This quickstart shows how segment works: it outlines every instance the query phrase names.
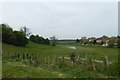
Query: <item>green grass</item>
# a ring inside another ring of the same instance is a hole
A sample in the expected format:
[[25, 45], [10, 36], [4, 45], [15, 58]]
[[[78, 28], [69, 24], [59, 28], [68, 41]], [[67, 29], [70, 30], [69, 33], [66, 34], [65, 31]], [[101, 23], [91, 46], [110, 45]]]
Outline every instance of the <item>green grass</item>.
[[42, 77], [40, 78], [44, 77], [42, 78], [47, 77], [53, 78], [56, 77], [63, 77], [59, 75], [61, 74], [58, 72], [53, 71], [55, 72], [52, 71], [52, 72], [42, 67], [43, 68], [39, 67], [36, 67], [32, 65], [28, 65], [21, 63], [23, 62], [19, 62], [13, 61], [15, 62], [7, 62], [4, 64], [2, 65], [4, 66], [3, 69], [3, 77], [13, 78], [11, 77], [18, 78], [31, 78], [29, 77], [35, 78]]
[[59, 45], [55, 47], [51, 46], [38, 44], [36, 43], [30, 42], [28, 46], [27, 44], [27, 47], [18, 47], [11, 45], [10, 45], [3, 43], [3, 47], [1, 48], [3, 48], [3, 52], [12, 54], [16, 53], [20, 53], [20, 54], [24, 53], [28, 53], [33, 54], [31, 53], [38, 55], [42, 57], [42, 56], [46, 56], [61, 55], [65, 55], [69, 54], [72, 50], [70, 49], [59, 46]]
[[83, 45], [85, 46], [78, 44], [80, 43], [76, 44], [78, 43], [74, 43], [68, 44], [67, 43], [62, 45], [68, 45], [75, 46], [77, 49], [77, 53], [81, 55], [83, 57], [86, 55], [91, 58], [100, 59], [101, 60], [102, 59], [103, 61], [104, 56], [107, 55], [109, 60], [113, 61], [117, 61], [118, 59], [118, 48], [112, 48], [102, 47], [98, 45], [97, 46]]
[[[60, 68], [60, 64], [54, 65], [53, 67], [49, 67], [48, 64], [44, 63], [44, 61], [43, 61], [46, 56], [46, 59], [49, 55], [50, 63], [52, 63], [53, 58], [65, 56], [63, 57], [69, 57], [72, 52], [78, 52], [76, 53], [80, 55], [79, 56], [83, 58], [86, 56], [89, 58], [97, 59], [99, 60], [103, 60], [105, 55], [105, 53], [108, 57], [109, 61], [113, 62], [111, 63], [117, 62], [118, 58], [118, 49], [116, 48], [106, 48], [99, 46], [83, 46], [79, 44], [75, 43], [63, 43], [59, 44], [55, 47], [46, 45], [37, 44], [37, 43], [30, 42], [28, 43], [30, 44], [25, 47], [21, 47], [10, 45], [5, 43], [4, 42], [2, 47], [3, 53], [3, 71], [3, 77], [7, 78], [11, 77], [18, 78], [71, 78], [75, 77], [84, 78], [94, 78], [109, 77], [115, 77], [116, 73], [113, 75], [107, 73], [107, 71], [104, 71], [103, 66], [104, 68], [104, 66], [100, 64], [96, 64], [97, 68], [97, 70], [96, 71], [92, 71], [87, 68], [91, 66], [89, 62], [87, 64], [85, 63], [78, 65], [79, 64], [75, 64], [72, 67], [69, 60], [65, 60], [65, 63]], [[39, 65], [36, 66], [27, 62], [27, 63], [21, 60], [20, 61], [16, 61], [16, 60], [10, 57], [16, 53], [18, 53], [22, 55], [23, 53], [27, 53], [30, 55], [32, 54], [37, 57], [38, 61], [39, 61]], [[67, 46], [74, 46], [78, 49], [76, 50], [75, 50], [65, 47]], [[57, 61], [56, 59], [55, 61]]]

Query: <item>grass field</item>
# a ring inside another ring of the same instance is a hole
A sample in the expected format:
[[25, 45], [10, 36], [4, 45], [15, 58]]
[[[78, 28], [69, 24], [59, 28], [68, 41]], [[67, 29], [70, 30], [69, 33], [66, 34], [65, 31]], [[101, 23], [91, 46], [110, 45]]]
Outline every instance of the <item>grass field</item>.
[[[18, 47], [11, 45], [3, 43], [2, 50], [3, 50], [2, 65], [2, 77], [5, 78], [13, 77], [16, 78], [75, 78], [73, 77], [80, 78], [95, 78], [112, 77], [117, 77], [117, 70], [115, 64], [118, 60], [118, 49], [116, 48], [107, 48], [99, 46], [83, 46], [79, 44], [75, 43], [63, 43], [59, 44], [55, 47], [51, 46], [43, 45], [31, 42], [26, 46], [28, 47]], [[80, 55], [79, 56], [79, 57], [84, 58], [87, 56], [87, 58], [90, 58], [99, 60], [103, 60], [105, 55], [107, 55], [109, 61], [112, 62], [112, 65], [111, 65], [109, 70], [104, 71], [104, 65], [102, 65], [98, 63], [96, 63], [96, 71], [93, 71], [89, 70], [90, 63], [89, 62], [80, 64], [81, 65], [75, 64], [73, 65], [75, 66], [70, 66], [70, 61], [66, 60], [64, 64], [60, 68], [58, 65], [60, 64], [50, 67], [49, 68], [49, 64], [44, 63], [44, 58], [48, 58], [48, 56], [51, 64], [54, 57], [54, 59], [57, 57], [69, 57], [71, 53], [72, 53], [75, 52]], [[32, 55], [36, 56], [39, 63], [37, 66], [29, 63], [22, 60], [17, 61], [15, 60], [10, 57], [16, 53], [18, 53], [22, 55], [23, 53], [27, 53], [30, 55], [34, 54]], [[76, 47], [76, 50], [69, 48], [69, 46], [73, 46]]]

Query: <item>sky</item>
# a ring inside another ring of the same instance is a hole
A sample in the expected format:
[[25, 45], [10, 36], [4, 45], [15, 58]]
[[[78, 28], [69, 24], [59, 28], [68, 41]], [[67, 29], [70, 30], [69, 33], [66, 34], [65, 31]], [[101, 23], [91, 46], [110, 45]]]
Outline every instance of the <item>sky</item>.
[[48, 38], [54, 35], [58, 37], [58, 39], [73, 39], [80, 38], [84, 36], [89, 37], [99, 37], [105, 35], [110, 36], [114, 36], [118, 35], [118, 3], [116, 2], [3, 2], [5, 3], [1, 3], [2, 7], [1, 11], [2, 15], [0, 20], [2, 23], [6, 23], [10, 25], [14, 30], [19, 30], [21, 26], [22, 27], [25, 26], [30, 29], [31, 33], [36, 35], [37, 34], [44, 37]]

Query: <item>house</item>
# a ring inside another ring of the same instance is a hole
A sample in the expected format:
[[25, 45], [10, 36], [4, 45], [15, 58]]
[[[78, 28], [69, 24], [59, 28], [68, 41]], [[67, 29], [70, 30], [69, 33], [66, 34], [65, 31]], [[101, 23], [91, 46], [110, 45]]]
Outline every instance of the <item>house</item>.
[[101, 44], [108, 44], [109, 39], [101, 38], [97, 38], [96, 41], [96, 43]]
[[101, 44], [102, 42], [103, 41], [99, 38], [97, 38], [96, 41], [96, 43]]
[[97, 39], [94, 37], [90, 37], [92, 38], [88, 38], [88, 42], [91, 43], [95, 41]]

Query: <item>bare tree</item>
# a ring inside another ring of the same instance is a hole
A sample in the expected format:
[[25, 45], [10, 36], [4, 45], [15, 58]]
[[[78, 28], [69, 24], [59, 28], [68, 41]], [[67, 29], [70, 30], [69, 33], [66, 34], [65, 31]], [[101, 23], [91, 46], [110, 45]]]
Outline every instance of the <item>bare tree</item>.
[[56, 46], [56, 42], [57, 38], [54, 34], [54, 36], [50, 37], [51, 43], [53, 46]]
[[25, 36], [28, 37], [29, 37], [31, 33], [29, 27], [28, 29], [25, 25], [24, 27], [22, 27], [21, 26], [20, 31], [24, 32]]

